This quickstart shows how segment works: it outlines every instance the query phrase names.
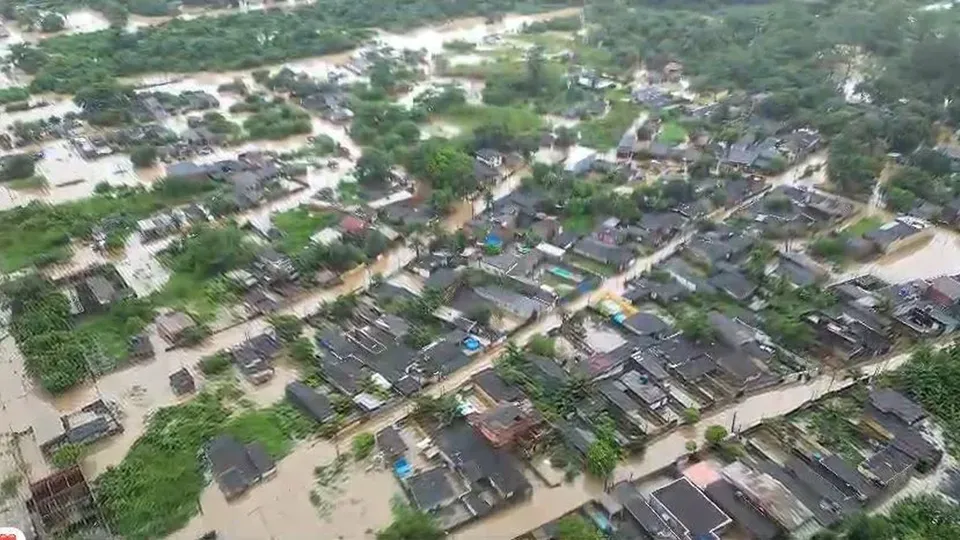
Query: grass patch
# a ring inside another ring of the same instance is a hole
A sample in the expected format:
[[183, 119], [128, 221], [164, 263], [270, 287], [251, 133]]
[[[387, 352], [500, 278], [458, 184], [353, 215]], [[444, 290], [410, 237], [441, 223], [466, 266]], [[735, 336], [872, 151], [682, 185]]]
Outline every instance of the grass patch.
[[535, 111], [524, 107], [517, 107], [482, 105], [464, 105], [453, 108], [439, 118], [456, 125], [465, 130], [471, 130], [482, 125], [503, 125], [508, 133], [521, 133], [539, 130], [543, 125], [543, 120]]
[[668, 145], [676, 145], [685, 142], [687, 138], [687, 133], [685, 129], [676, 122], [665, 122], [662, 126], [659, 135], [656, 137], [658, 141]]
[[862, 235], [884, 224], [884, 221], [877, 217], [865, 217], [862, 218], [845, 229], [844, 232], [853, 237], [862, 237]]
[[168, 282], [156, 295], [156, 304], [188, 312], [199, 322], [209, 322], [216, 318], [222, 307], [239, 301], [239, 297], [226, 279], [221, 277], [206, 279], [201, 278], [192, 274], [178, 272], [172, 274]]
[[580, 214], [578, 215], [570, 216], [563, 219], [562, 224], [564, 230], [576, 233], [583, 234], [589, 233], [594, 228], [594, 220], [593, 216], [586, 214]]
[[320, 230], [330, 226], [337, 222], [337, 214], [330, 212], [317, 211], [302, 206], [272, 216], [273, 225], [284, 235], [279, 242], [281, 250], [289, 254], [294, 254], [303, 249], [310, 241], [310, 237]]
[[27, 191], [34, 190], [41, 190], [48, 187], [48, 180], [42, 175], [35, 175], [30, 177], [12, 180], [5, 183], [4, 185], [10, 189]]
[[134, 230], [137, 221], [160, 210], [201, 198], [219, 188], [213, 181], [200, 183], [167, 179], [157, 183], [152, 190], [133, 188], [109, 188], [86, 199], [55, 205], [33, 202], [28, 205], [0, 212], [0, 272], [8, 273], [32, 265], [43, 266], [70, 258], [70, 240], [89, 238], [93, 228], [108, 217], [114, 220], [114, 230], [126, 233]]
[[633, 123], [643, 110], [638, 105], [628, 102], [614, 102], [605, 116], [585, 121], [578, 126], [581, 134], [581, 144], [600, 150], [607, 150], [615, 147], [624, 133]]
[[224, 397], [210, 392], [203, 392], [188, 402], [159, 410], [151, 418], [143, 435], [138, 439], [121, 463], [103, 473], [94, 484], [96, 496], [106, 519], [115, 533], [125, 538], [137, 539], [163, 537], [183, 527], [199, 510], [199, 498], [206, 484], [201, 456], [205, 444], [216, 435], [227, 432], [244, 442], [256, 440], [264, 444], [271, 456], [278, 459], [289, 453], [296, 441], [313, 433], [316, 425], [290, 405], [282, 402], [263, 409], [246, 409], [232, 415]]
[[128, 360], [130, 352], [129, 346], [131, 338], [140, 333], [147, 324], [153, 320], [155, 314], [151, 302], [130, 298], [114, 304], [106, 313], [82, 317], [78, 322], [75, 330], [88, 338], [90, 343], [94, 344], [96, 353], [89, 356], [88, 361], [96, 374], [101, 374], [112, 370], [124, 364]]

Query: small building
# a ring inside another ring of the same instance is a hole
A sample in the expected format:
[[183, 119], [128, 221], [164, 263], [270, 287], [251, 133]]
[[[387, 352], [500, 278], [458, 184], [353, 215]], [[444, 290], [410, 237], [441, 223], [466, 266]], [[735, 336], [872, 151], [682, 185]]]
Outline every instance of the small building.
[[622, 327], [639, 336], [649, 336], [657, 338], [663, 338], [672, 332], [672, 327], [655, 314], [644, 312], [637, 312], [621, 322]]
[[695, 538], [708, 537], [719, 534], [733, 522], [730, 518], [684, 476], [667, 485], [654, 491], [650, 500], [650, 504], [664, 519], [670, 528], [682, 538]]
[[49, 440], [40, 443], [40, 449], [45, 454], [50, 455], [63, 446], [68, 444], [85, 445], [124, 431], [117, 416], [115, 404], [99, 399], [74, 412], [60, 417], [60, 426], [62, 430], [59, 434]]
[[520, 388], [506, 381], [492, 368], [488, 368], [475, 374], [471, 379], [474, 386], [474, 390], [489, 402], [495, 404], [516, 402], [523, 399], [525, 396]]
[[210, 442], [207, 448], [207, 457], [210, 462], [213, 476], [228, 501], [236, 498], [243, 494], [254, 485], [270, 478], [276, 473], [276, 466], [274, 460], [270, 457], [262, 443], [255, 442], [244, 445], [230, 435], [219, 435]]
[[375, 438], [377, 447], [387, 462], [392, 463], [397, 459], [403, 456], [408, 451], [408, 446], [403, 440], [399, 432], [395, 427], [391, 425], [382, 429], [375, 434]]
[[287, 399], [305, 414], [321, 424], [333, 419], [336, 415], [329, 399], [325, 396], [317, 392], [312, 388], [299, 381], [293, 381], [285, 386], [285, 394]]
[[195, 181], [199, 182], [210, 178], [210, 168], [206, 166], [201, 166], [189, 161], [178, 162], [166, 167], [165, 173], [168, 178], [175, 178]]
[[907, 425], [911, 426], [916, 424], [923, 420], [927, 415], [921, 406], [909, 399], [899, 392], [890, 388], [880, 388], [878, 389], [872, 389], [869, 394], [870, 404], [875, 408], [881, 412], [895, 416]]
[[193, 329], [196, 325], [192, 318], [185, 313], [177, 311], [172, 311], [159, 315], [155, 320], [160, 336], [173, 345], [179, 344], [186, 332]]
[[872, 243], [880, 253], [884, 254], [892, 252], [914, 242], [919, 241], [929, 236], [933, 232], [928, 228], [926, 228], [916, 220], [905, 218], [898, 218], [897, 220], [885, 224], [863, 234], [863, 238]]
[[596, 150], [580, 146], [575, 146], [569, 150], [568, 156], [564, 164], [564, 171], [577, 175], [584, 174], [590, 171], [597, 158], [597, 154]]
[[903, 486], [909, 480], [912, 471], [918, 466], [920, 460], [899, 449], [895, 444], [890, 444], [859, 464], [858, 471], [867, 478], [886, 489], [896, 489]]
[[25, 503], [39, 538], [57, 537], [79, 525], [97, 519], [99, 508], [94, 500], [92, 492], [79, 465], [73, 465], [66, 469], [58, 471], [29, 485], [30, 499]]
[[730, 464], [722, 469], [722, 475], [729, 482], [747, 499], [787, 531], [793, 533], [810, 524], [814, 519], [814, 514], [805, 506], [782, 484], [770, 475], [754, 470], [739, 461]]
[[105, 309], [117, 299], [117, 291], [111, 282], [101, 275], [94, 275], [87, 278], [83, 281], [86, 296], [95, 309], [101, 310]]
[[591, 237], [587, 237], [582, 239], [574, 245], [573, 252], [578, 255], [611, 267], [618, 271], [622, 271], [633, 264], [636, 259], [635, 254], [628, 250], [620, 246], [608, 244], [597, 240]]
[[193, 377], [190, 373], [187, 368], [183, 368], [169, 375], [169, 383], [173, 392], [176, 396], [180, 396], [195, 392], [195, 382]]
[[503, 164], [503, 155], [497, 150], [489, 148], [485, 148], [478, 150], [475, 156], [477, 160], [492, 168], [500, 168]]
[[425, 513], [442, 508], [454, 502], [460, 496], [449, 478], [448, 471], [445, 467], [438, 467], [404, 478], [404, 484], [416, 506]]
[[655, 510], [651, 506], [631, 483], [624, 482], [615, 487], [614, 492], [617, 499], [623, 506], [629, 516], [649, 538], [659, 540], [676, 540], [680, 538], [668, 526], [659, 512]]
[[960, 301], [960, 281], [950, 276], [942, 276], [932, 280], [927, 291], [927, 296], [933, 302], [948, 308], [957, 306]]
[[275, 370], [272, 365], [272, 361], [282, 349], [282, 345], [273, 335], [265, 333], [249, 339], [231, 349], [231, 353], [233, 362], [248, 381], [257, 385], [265, 383], [273, 377]]

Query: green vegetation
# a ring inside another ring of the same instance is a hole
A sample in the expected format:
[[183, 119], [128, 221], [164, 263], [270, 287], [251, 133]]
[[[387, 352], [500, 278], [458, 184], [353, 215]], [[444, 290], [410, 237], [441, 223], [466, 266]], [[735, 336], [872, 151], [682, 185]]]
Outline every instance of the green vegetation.
[[147, 145], [135, 147], [130, 153], [131, 161], [135, 167], [141, 168], [150, 167], [156, 162], [157, 156], [157, 151], [155, 147]]
[[692, 407], [688, 407], [683, 410], [681, 416], [685, 424], [694, 424], [700, 421], [701, 416], [699, 410]]
[[527, 345], [527, 349], [532, 353], [541, 356], [552, 358], [555, 356], [555, 342], [553, 339], [539, 333], [531, 338]]
[[107, 314], [95, 316], [95, 322], [74, 329], [68, 299], [49, 282], [34, 273], [17, 281], [6, 284], [4, 290], [11, 307], [11, 332], [24, 356], [27, 372], [39, 380], [44, 389], [53, 393], [59, 393], [73, 386], [90, 375], [96, 375], [116, 366], [127, 358], [127, 346], [130, 336], [142, 329], [152, 316], [152, 310], [149, 305], [136, 300], [119, 301]]
[[32, 177], [35, 173], [34, 158], [29, 154], [15, 154], [0, 161], [0, 182], [27, 178]]
[[231, 358], [229, 353], [224, 351], [220, 351], [215, 354], [204, 357], [199, 361], [198, 366], [201, 372], [208, 377], [219, 375], [229, 370], [231, 363]]
[[668, 121], [663, 124], [660, 132], [657, 137], [658, 141], [671, 146], [685, 142], [687, 138], [686, 130], [679, 124], [672, 121]]
[[0, 482], [0, 500], [7, 500], [13, 497], [18, 493], [19, 487], [22, 482], [23, 478], [19, 473], [11, 473]]
[[878, 217], [864, 217], [843, 230], [845, 233], [853, 237], [860, 237], [864, 234], [878, 227], [883, 224], [883, 220]]
[[825, 447], [842, 456], [850, 463], [857, 464], [864, 458], [855, 442], [860, 438], [857, 427], [852, 424], [850, 420], [859, 416], [860, 408], [856, 404], [840, 398], [834, 398], [818, 405], [809, 413], [809, 427], [815, 432], [817, 441]]
[[288, 344], [300, 338], [304, 325], [303, 321], [294, 315], [278, 314], [271, 314], [267, 320], [276, 333], [279, 340], [284, 343]]
[[354, 458], [358, 461], [361, 461], [367, 458], [373, 450], [375, 445], [375, 438], [373, 434], [364, 432], [354, 437], [351, 443], [351, 447]]
[[310, 117], [305, 111], [286, 104], [275, 104], [259, 110], [245, 120], [243, 126], [251, 139], [282, 139], [294, 135], [311, 133], [312, 127]]
[[389, 526], [376, 534], [376, 540], [441, 540], [446, 535], [437, 525], [431, 516], [410, 506], [402, 501], [395, 501], [393, 508], [393, 520]]
[[195, 228], [191, 234], [172, 246], [167, 257], [168, 265], [178, 273], [189, 274], [202, 279], [216, 278], [226, 272], [249, 264], [255, 256], [254, 247], [245, 237], [245, 233], [231, 223], [225, 226], [208, 226]]
[[[228, 71], [284, 62], [291, 59], [318, 56], [354, 48], [370, 35], [368, 28], [401, 29], [425, 24], [431, 20], [496, 13], [525, 7], [529, 9], [538, 6], [535, 2], [521, 3], [515, 0], [489, 0], [479, 3], [460, 0], [442, 5], [433, 0], [418, 0], [389, 5], [371, 0], [362, 0], [343, 5], [331, 0], [323, 1], [289, 10], [268, 10], [189, 20], [177, 19], [163, 25], [144, 28], [135, 33], [123, 32], [122, 26], [104, 31], [54, 37], [34, 46], [17, 46], [13, 52], [14, 61], [21, 68], [36, 76], [30, 87], [38, 91], [70, 92], [92, 83], [117, 77], [156, 72]], [[271, 39], [252, 39], [251, 36], [271, 36]]]
[[157, 211], [198, 198], [218, 188], [214, 182], [197, 182], [175, 179], [167, 179], [155, 184], [152, 190], [122, 187], [96, 193], [92, 197], [82, 200], [56, 205], [33, 202], [28, 205], [0, 212], [0, 271], [10, 272], [32, 265], [42, 266], [61, 261], [70, 256], [70, 244], [71, 239], [88, 239], [94, 227], [110, 216], [116, 231], [124, 235], [134, 229], [137, 220], [145, 218]]
[[623, 450], [616, 439], [613, 421], [606, 417], [600, 419], [595, 423], [596, 429], [596, 439], [587, 452], [586, 468], [589, 473], [605, 482], [610, 478], [623, 454]]
[[937, 351], [925, 346], [916, 351], [908, 362], [890, 375], [891, 382], [897, 387], [916, 400], [931, 414], [935, 417], [939, 425], [943, 427], [944, 434], [948, 444], [948, 451], [955, 457], [960, 456], [960, 411], [954, 405], [960, 397], [960, 346], [954, 345]]
[[960, 537], [960, 507], [935, 494], [925, 494], [907, 498], [896, 503], [887, 515], [872, 515], [862, 514], [849, 518], [833, 530], [825, 530], [812, 537], [818, 540], [888, 540], [911, 539], [943, 539]]
[[55, 451], [51, 457], [54, 466], [60, 469], [67, 468], [80, 462], [86, 452], [85, 446], [80, 444], [69, 443], [62, 446]]
[[615, 147], [623, 135], [641, 113], [639, 106], [629, 102], [613, 102], [607, 114], [599, 118], [587, 120], [579, 125], [581, 136], [580, 144], [600, 150], [607, 150]]
[[29, 99], [31, 93], [26, 88], [20, 87], [9, 87], [0, 89], [0, 105], [22, 101]]
[[711, 425], [706, 428], [704, 435], [704, 438], [707, 444], [712, 447], [716, 447], [726, 440], [729, 434], [727, 430], [723, 426], [717, 425]]
[[273, 225], [281, 232], [282, 236], [279, 242], [279, 249], [288, 254], [296, 254], [310, 243], [310, 237], [325, 228], [334, 225], [338, 219], [336, 213], [313, 210], [307, 207], [302, 206], [290, 210], [274, 214], [272, 218]]
[[267, 408], [241, 410], [232, 414], [224, 397], [205, 391], [188, 402], [159, 410], [152, 415], [145, 431], [121, 463], [103, 473], [94, 484], [94, 491], [106, 519], [112, 530], [126, 538], [144, 539], [162, 537], [184, 526], [198, 511], [199, 497], [206, 484], [200, 457], [204, 445], [217, 434], [226, 432], [245, 442], [260, 441], [275, 460], [289, 453], [294, 442], [313, 433], [314, 423], [285, 402]]
[[557, 540], [604, 540], [608, 537], [591, 523], [578, 514], [573, 514], [560, 519], [556, 527], [556, 536]]

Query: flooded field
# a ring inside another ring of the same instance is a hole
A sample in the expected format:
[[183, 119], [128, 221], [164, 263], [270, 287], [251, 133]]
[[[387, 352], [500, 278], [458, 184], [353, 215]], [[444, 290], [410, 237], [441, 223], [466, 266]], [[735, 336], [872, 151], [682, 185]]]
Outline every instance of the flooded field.
[[960, 234], [954, 231], [941, 228], [937, 229], [930, 238], [911, 245], [866, 264], [851, 267], [845, 274], [850, 275], [860, 275], [868, 272], [890, 282], [897, 283], [917, 279], [926, 279], [960, 273]]

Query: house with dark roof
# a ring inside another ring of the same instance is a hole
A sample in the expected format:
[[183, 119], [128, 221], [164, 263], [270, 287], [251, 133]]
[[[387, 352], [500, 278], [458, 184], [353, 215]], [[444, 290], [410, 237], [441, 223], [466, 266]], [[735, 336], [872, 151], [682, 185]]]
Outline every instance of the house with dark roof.
[[377, 447], [389, 464], [404, 455], [408, 449], [408, 447], [401, 437], [397, 428], [392, 425], [382, 429], [375, 434], [375, 438]]
[[275, 371], [272, 362], [282, 349], [282, 346], [275, 336], [269, 333], [265, 333], [249, 339], [234, 347], [230, 351], [233, 362], [248, 381], [254, 384], [263, 384], [272, 378]]
[[838, 455], [834, 454], [814, 456], [807, 459], [807, 463], [823, 477], [829, 481], [848, 497], [853, 497], [862, 502], [866, 502], [876, 496], [879, 490], [855, 468]]
[[890, 444], [863, 461], [858, 466], [858, 472], [883, 488], [893, 490], [903, 486], [909, 479], [913, 471], [919, 463], [918, 459], [897, 447], [896, 445]]
[[672, 327], [655, 314], [644, 312], [637, 312], [624, 320], [620, 323], [624, 328], [633, 333], [640, 336], [651, 336], [659, 339], [664, 338], [673, 333]]
[[410, 476], [404, 479], [403, 483], [409, 493], [415, 505], [424, 512], [430, 512], [449, 505], [455, 501], [461, 494], [450, 479], [447, 467], [437, 467]]
[[336, 414], [329, 399], [305, 384], [299, 381], [293, 381], [285, 386], [285, 394], [287, 399], [305, 414], [321, 424], [335, 418]]
[[622, 271], [633, 264], [636, 258], [635, 254], [623, 247], [602, 242], [592, 237], [586, 237], [577, 242], [573, 248], [573, 252], [578, 255], [605, 265], [609, 265], [618, 271]]
[[206, 454], [211, 466], [213, 476], [228, 501], [240, 496], [253, 486], [273, 476], [277, 472], [275, 463], [261, 443], [255, 442], [244, 445], [230, 435], [219, 435], [208, 444]]
[[870, 390], [869, 395], [870, 404], [875, 408], [883, 413], [892, 414], [907, 425], [911, 426], [917, 424], [926, 417], [926, 413], [922, 407], [899, 392], [890, 388], [875, 388]]
[[486, 485], [492, 489], [491, 495], [504, 502], [527, 497], [533, 488], [522, 472], [515, 458], [507, 450], [493, 448], [465, 421], [457, 421], [437, 432], [434, 439], [440, 451], [441, 456], [448, 465], [459, 473], [469, 485], [473, 486]]
[[169, 383], [174, 394], [179, 396], [191, 393], [195, 391], [195, 382], [193, 377], [185, 367], [169, 375]]
[[905, 218], [898, 218], [897, 220], [882, 225], [863, 234], [863, 238], [872, 243], [879, 252], [885, 254], [899, 249], [907, 244], [920, 240], [932, 234], [932, 230], [923, 226], [916, 221]]
[[684, 476], [667, 485], [654, 491], [651, 496], [650, 506], [659, 513], [670, 528], [682, 538], [699, 538], [711, 535], [718, 535], [732, 523], [731, 519], [693, 484]]
[[500, 403], [515, 402], [524, 399], [525, 395], [520, 388], [506, 381], [492, 368], [487, 368], [473, 375], [471, 379], [475, 390], [491, 403]]
[[636, 523], [647, 537], [653, 540], [679, 540], [679, 538], [661, 517], [659, 513], [645, 500], [641, 494], [632, 484], [625, 482], [617, 485], [614, 489], [614, 493], [618, 501], [622, 504], [625, 511]]
[[725, 293], [738, 302], [746, 302], [760, 287], [744, 275], [737, 271], [728, 271], [724, 270], [709, 278], [709, 282], [712, 286]]

